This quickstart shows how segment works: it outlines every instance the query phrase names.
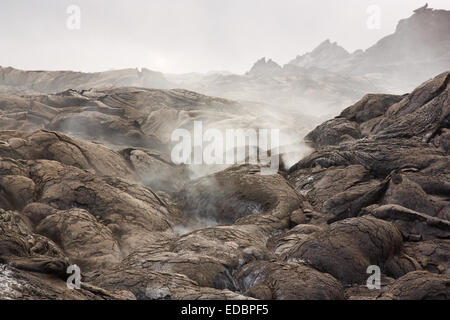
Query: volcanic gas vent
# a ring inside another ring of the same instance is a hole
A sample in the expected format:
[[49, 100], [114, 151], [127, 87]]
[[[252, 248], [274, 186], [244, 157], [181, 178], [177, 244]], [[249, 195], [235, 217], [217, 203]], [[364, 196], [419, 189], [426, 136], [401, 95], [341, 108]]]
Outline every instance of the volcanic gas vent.
[[233, 167], [215, 174], [198, 179], [184, 189], [181, 193], [179, 200], [186, 214], [186, 221], [194, 228], [202, 226], [210, 226], [218, 224], [231, 224], [244, 219], [249, 219], [261, 215], [276, 215], [280, 212], [289, 211], [291, 199], [298, 200], [297, 194], [280, 175], [261, 175], [260, 168], [254, 165], [243, 165]]

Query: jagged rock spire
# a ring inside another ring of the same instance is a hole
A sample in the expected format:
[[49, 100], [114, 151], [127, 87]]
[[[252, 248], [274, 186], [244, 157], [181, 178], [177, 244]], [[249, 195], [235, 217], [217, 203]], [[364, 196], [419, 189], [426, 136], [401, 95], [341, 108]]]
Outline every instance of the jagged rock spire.
[[415, 10], [414, 9], [414, 13], [419, 13], [423, 12], [427, 10], [431, 10], [432, 9], [428, 9], [428, 4], [427, 2], [424, 6]]

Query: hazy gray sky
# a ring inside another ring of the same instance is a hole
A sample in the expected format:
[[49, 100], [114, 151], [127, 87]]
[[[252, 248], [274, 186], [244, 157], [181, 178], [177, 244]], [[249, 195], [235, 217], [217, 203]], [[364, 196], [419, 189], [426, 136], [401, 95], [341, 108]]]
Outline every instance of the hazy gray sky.
[[[247, 71], [256, 59], [265, 56], [283, 65], [298, 55], [311, 50], [326, 38], [336, 41], [350, 51], [369, 47], [382, 37], [393, 32], [398, 20], [409, 17], [414, 9], [424, 5], [425, 0], [214, 0], [0, 0], [0, 65], [24, 69], [98, 71], [131, 67], [144, 67], [165, 72], [204, 72], [212, 70], [228, 70], [240, 73]], [[65, 26], [68, 18], [67, 7], [72, 4], [81, 7], [81, 30], [71, 30]], [[381, 10], [381, 24], [379, 30], [371, 30], [365, 25], [369, 15], [365, 12], [370, 5], [378, 5]], [[428, 3], [433, 8], [450, 9], [450, 0], [433, 0]]]

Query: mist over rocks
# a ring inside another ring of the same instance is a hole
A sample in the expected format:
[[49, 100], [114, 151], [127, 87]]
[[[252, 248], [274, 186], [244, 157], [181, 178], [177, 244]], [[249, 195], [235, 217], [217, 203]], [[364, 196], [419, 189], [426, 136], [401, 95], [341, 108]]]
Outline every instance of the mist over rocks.
[[282, 70], [282, 67], [275, 62], [270, 59], [268, 60], [267, 61], [265, 57], [259, 60], [253, 65], [251, 69], [247, 74], [250, 75], [261, 76], [270, 75], [268, 76], [273, 75], [279, 73], [281, 74]]
[[128, 69], [91, 73], [64, 71], [23, 71], [8, 67], [0, 67], [0, 91], [16, 94], [53, 94], [71, 89], [80, 91], [94, 89], [110, 89], [124, 87], [135, 87], [155, 89], [172, 89], [181, 88], [208, 95], [238, 101], [251, 101], [266, 104], [276, 111], [281, 108], [285, 112], [294, 111], [312, 119], [315, 126], [326, 119], [337, 115], [341, 110], [357, 101], [366, 94], [372, 93], [401, 95], [411, 91], [421, 83], [441, 73], [450, 69], [450, 42], [449, 31], [450, 11], [427, 8], [423, 10], [415, 10], [411, 16], [400, 21], [394, 33], [384, 37], [366, 50], [357, 50], [351, 53], [337, 43], [329, 39], [322, 42], [310, 52], [302, 54], [284, 64], [265, 58], [258, 59], [246, 74], [235, 74], [225, 71], [182, 74], [166, 74], [146, 69]]
[[[450, 26], [450, 11], [427, 8], [423, 10], [416, 10], [412, 16], [406, 19], [400, 20], [394, 33], [380, 40], [373, 46], [369, 48], [355, 58], [355, 62], [352, 66], [348, 65], [346, 71], [354, 74], [369, 73], [378, 73], [391, 78], [397, 78], [408, 83], [415, 86], [420, 82], [424, 81], [433, 76], [449, 69], [450, 59], [449, 51], [450, 47], [450, 37], [448, 33]], [[414, 85], [411, 80], [418, 82]]]
[[338, 64], [342, 62], [350, 57], [350, 53], [342, 47], [335, 42], [332, 42], [328, 39], [323, 42], [311, 52], [297, 57], [293, 60], [287, 64], [291, 65], [304, 68], [313, 68], [332, 69]]
[[347, 106], [353, 104], [367, 93], [379, 93], [401, 95], [411, 91], [421, 83], [437, 75], [450, 69], [450, 42], [449, 31], [450, 11], [427, 8], [423, 10], [417, 10], [409, 17], [400, 21], [394, 33], [383, 38], [365, 50], [357, 50], [351, 53], [337, 43], [327, 39], [311, 51], [300, 55], [283, 65], [266, 58], [259, 59], [246, 74], [242, 75], [217, 73], [193, 77], [186, 75], [168, 76], [168, 79], [186, 88], [207, 94], [233, 99], [264, 102], [278, 108], [299, 110], [308, 115], [322, 115], [328, 118], [336, 115]]
[[[369, 216], [387, 221], [397, 228], [396, 239], [407, 241], [404, 246], [408, 249], [400, 260], [386, 262], [384, 269], [387, 275], [396, 277], [414, 270], [423, 268], [444, 275], [436, 283], [436, 291], [448, 281], [449, 270], [445, 262], [448, 249], [445, 242], [449, 235], [448, 199], [447, 195], [450, 161], [449, 153], [440, 136], [448, 130], [448, 119], [450, 115], [448, 71], [421, 85], [409, 95], [401, 96], [372, 95], [364, 97], [361, 101], [343, 111], [340, 116], [321, 125], [308, 135], [306, 139], [317, 149], [291, 168], [288, 179], [316, 210], [328, 216], [331, 229], [338, 224]], [[318, 237], [331, 237], [334, 233], [317, 231], [301, 239], [298, 250], [294, 245], [290, 250], [297, 253], [292, 257], [304, 260], [323, 271], [328, 271], [339, 279], [345, 279], [345, 275], [339, 272], [348, 272], [350, 278], [359, 272], [350, 272], [357, 264], [342, 267], [342, 263], [328, 266], [329, 257], [342, 248], [321, 249], [328, 243], [343, 243], [342, 239], [338, 241], [314, 240]], [[435, 290], [423, 287], [434, 281], [418, 283], [415, 288], [404, 282], [394, 282], [395, 294], [386, 293], [386, 297], [416, 299], [422, 294], [415, 296], [410, 293], [403, 295], [402, 290]], [[349, 245], [341, 247], [348, 250], [359, 243], [367, 245], [367, 241], [357, 242], [352, 234]], [[440, 252], [438, 257], [430, 257], [430, 252], [423, 249], [431, 246]], [[321, 261], [320, 253], [329, 250], [326, 260]], [[377, 236], [381, 235], [381, 228], [377, 228]], [[285, 251], [290, 259], [293, 252]], [[445, 298], [445, 294], [435, 293], [440, 297]], [[312, 249], [307, 249], [310, 240]], [[348, 278], [350, 283], [358, 281]], [[389, 245], [393, 244], [391, 235]], [[340, 253], [339, 258], [347, 255]], [[400, 245], [397, 250], [402, 250]]]
[[[235, 114], [248, 106], [187, 91], [126, 88], [82, 92], [70, 91], [54, 95], [23, 96], [2, 94], [1, 116], [8, 130], [0, 131], [0, 271], [6, 285], [0, 286], [0, 297], [21, 299], [205, 299], [405, 299], [448, 298], [449, 271], [448, 266], [450, 226], [448, 191], [450, 160], [446, 143], [449, 126], [449, 71], [424, 83], [407, 95], [369, 94], [334, 118], [317, 127], [305, 139], [315, 150], [284, 172], [262, 176], [260, 166], [249, 164], [236, 165], [216, 172], [193, 177], [188, 166], [171, 164], [166, 144], [168, 133], [161, 125], [172, 113], [174, 126], [185, 120], [183, 114], [188, 113], [215, 123], [243, 123]], [[90, 125], [62, 126], [55, 132], [56, 119], [69, 119], [86, 112], [102, 125], [93, 132]], [[74, 263], [82, 269], [82, 288], [71, 292], [66, 286], [66, 268]], [[377, 265], [382, 275], [381, 287], [376, 293], [366, 288], [367, 267]], [[111, 123], [123, 129], [114, 131], [122, 140], [106, 134]], [[137, 129], [145, 140], [131, 139], [128, 133]], [[142, 141], [160, 141], [151, 149]], [[114, 117], [114, 122], [104, 121], [103, 115]], [[82, 138], [90, 136], [95, 143]]]
[[[226, 130], [253, 129], [257, 132], [261, 129], [279, 129], [281, 146], [297, 145], [295, 152], [285, 155], [284, 160], [290, 163], [296, 162], [308, 148], [301, 146], [302, 137], [312, 128], [315, 122], [301, 114], [289, 113], [277, 113], [266, 105], [248, 102], [244, 103], [204, 95], [183, 89], [166, 90], [122, 87], [113, 89], [79, 91], [69, 90], [57, 94], [37, 95], [19, 95], [0, 93], [0, 102], [3, 107], [0, 111], [0, 123], [3, 129], [14, 131], [24, 131], [22, 136], [11, 137], [11, 147], [19, 149], [24, 158], [33, 157], [37, 152], [43, 158], [65, 157], [64, 163], [74, 164], [70, 158], [76, 155], [78, 166], [84, 169], [94, 168], [106, 175], [109, 170], [116, 171], [120, 166], [122, 171], [133, 169], [134, 173], [123, 173], [128, 177], [139, 175], [141, 181], [162, 191], [168, 191], [181, 188], [180, 184], [173, 181], [173, 171], [182, 181], [185, 176], [199, 176], [225, 168], [230, 165], [206, 166], [175, 166], [171, 159], [173, 147], [181, 141], [173, 141], [172, 134], [177, 129], [188, 130], [192, 143], [194, 139], [195, 123], [201, 123], [205, 133], [209, 128], [220, 131], [225, 137]], [[48, 133], [35, 133], [31, 138], [29, 131], [44, 130]], [[71, 138], [65, 134], [86, 142], [72, 143]], [[105, 163], [98, 162], [93, 166], [96, 157], [103, 159]], [[204, 147], [209, 144], [205, 140]]]
[[[199, 299], [243, 300], [247, 299], [396, 300], [449, 299], [450, 277], [450, 74], [445, 46], [448, 42], [448, 11], [422, 8], [400, 23], [395, 33], [364, 52], [350, 53], [332, 41], [324, 41], [319, 47], [284, 66], [263, 58], [245, 75], [215, 73], [177, 81], [197, 82], [204, 90], [171, 89], [162, 75], [144, 69], [92, 74], [69, 72], [26, 72], [8, 68], [0, 70], [0, 206], [0, 299], [137, 299], [142, 300]], [[279, 128], [282, 144], [277, 155], [282, 159], [279, 171], [267, 175], [262, 164], [241, 163], [218, 166], [176, 164], [172, 161], [173, 131], [181, 127], [192, 134], [194, 121], [200, 121], [205, 129]], [[426, 77], [409, 92], [391, 93], [411, 63], [421, 66], [412, 81]], [[318, 124], [319, 117], [306, 117], [299, 101], [310, 102], [309, 109], [317, 113], [340, 110], [338, 116]], [[77, 291], [67, 288], [67, 268], [75, 264], [81, 268], [81, 286]], [[370, 289], [371, 270], [379, 270], [379, 288]], [[377, 93], [366, 89], [375, 83], [393, 89]], [[403, 43], [408, 50], [397, 55], [390, 49]], [[204, 91], [221, 93], [221, 97], [205, 95]], [[425, 42], [423, 30], [434, 35]], [[446, 66], [430, 78], [428, 73]], [[250, 102], [254, 96], [266, 103]], [[430, 62], [425, 58], [427, 51], [432, 53]], [[414, 42], [423, 48], [414, 52]], [[338, 107], [345, 100], [346, 109]]]

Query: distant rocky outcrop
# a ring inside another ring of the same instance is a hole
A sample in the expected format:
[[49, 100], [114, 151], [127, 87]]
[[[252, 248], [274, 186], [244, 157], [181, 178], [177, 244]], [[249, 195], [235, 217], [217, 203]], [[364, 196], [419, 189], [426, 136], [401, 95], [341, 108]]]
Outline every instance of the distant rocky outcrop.
[[182, 88], [208, 95], [234, 100], [253, 101], [270, 105], [276, 110], [290, 111], [294, 110], [308, 116], [335, 116], [344, 108], [353, 103], [367, 93], [403, 94], [412, 90], [421, 83], [440, 73], [450, 69], [450, 11], [433, 9], [425, 7], [417, 9], [412, 16], [400, 21], [394, 33], [383, 38], [366, 50], [360, 50], [350, 53], [338, 44], [327, 39], [310, 52], [298, 56], [283, 66], [272, 60], [264, 58], [257, 60], [248, 72], [242, 75], [225, 72], [178, 74], [165, 74], [145, 69], [129, 69], [92, 73], [86, 73], [66, 71], [23, 71], [11, 68], [0, 68], [0, 92], [19, 94], [42, 94], [62, 92], [71, 89], [80, 91], [100, 88], [137, 87], [159, 89]]
[[297, 57], [293, 60], [288, 63], [289, 65], [293, 65], [304, 68], [321, 68], [329, 70], [333, 70], [337, 64], [341, 63], [341, 62], [350, 57], [350, 53], [342, 47], [335, 42], [332, 43], [328, 38], [327, 40], [323, 42], [311, 52]]
[[390, 84], [393, 79], [404, 81], [415, 86], [433, 76], [450, 68], [450, 36], [448, 31], [450, 27], [450, 11], [432, 9], [424, 7], [414, 11], [412, 16], [399, 22], [394, 33], [381, 39], [377, 43], [366, 50], [359, 50], [351, 54], [335, 43], [331, 43], [328, 39], [311, 52], [293, 60], [288, 64], [302, 67], [319, 68], [349, 76], [377, 76], [386, 79]]
[[162, 73], [149, 70], [144, 68], [140, 71], [137, 69], [128, 69], [91, 73], [87, 73], [68, 71], [23, 71], [9, 67], [5, 68], [0, 67], [0, 92], [5, 92], [23, 94], [57, 93], [71, 89], [76, 90], [87, 90], [93, 88], [102, 88], [125, 87], [130, 86], [163, 89], [173, 87]]
[[421, 83], [450, 68], [450, 11], [432, 9], [424, 7], [415, 11], [411, 17], [400, 21], [394, 33], [383, 38], [366, 50], [360, 50], [350, 53], [335, 42], [325, 41], [312, 51], [297, 57], [281, 67], [273, 60], [259, 59], [246, 75], [232, 75], [198, 76], [194, 79], [180, 75], [170, 79], [186, 88], [207, 94], [233, 99], [258, 101], [273, 105], [277, 109], [295, 109], [307, 114], [336, 115], [346, 106], [353, 103], [366, 93], [403, 94], [412, 90]]
[[410, 17], [399, 22], [394, 33], [382, 39], [362, 53], [354, 56], [348, 61], [335, 69], [345, 73], [362, 75], [375, 73], [387, 78], [397, 79], [406, 82], [411, 86], [415, 80], [416, 85], [450, 68], [450, 35], [448, 31], [450, 27], [450, 11], [423, 8], [417, 11]]
[[262, 58], [256, 62], [251, 69], [251, 70], [246, 74], [254, 76], [275, 75], [280, 72], [282, 71], [282, 67], [275, 62], [270, 59], [266, 61], [266, 58]]

